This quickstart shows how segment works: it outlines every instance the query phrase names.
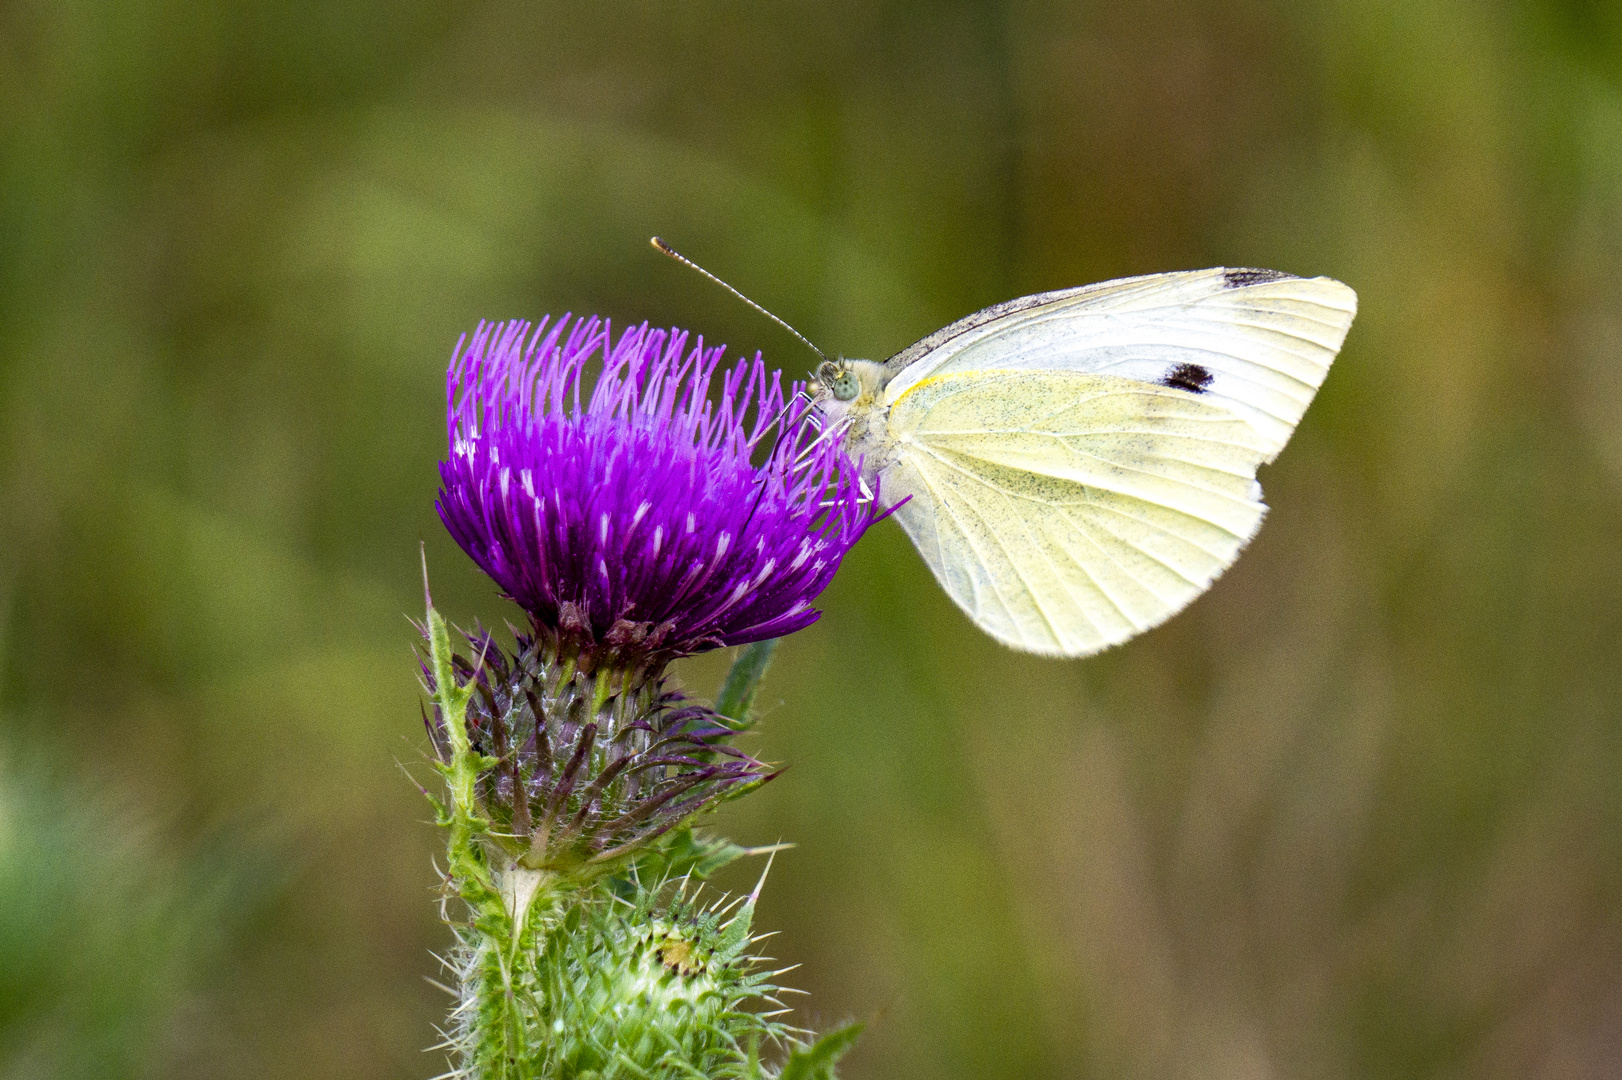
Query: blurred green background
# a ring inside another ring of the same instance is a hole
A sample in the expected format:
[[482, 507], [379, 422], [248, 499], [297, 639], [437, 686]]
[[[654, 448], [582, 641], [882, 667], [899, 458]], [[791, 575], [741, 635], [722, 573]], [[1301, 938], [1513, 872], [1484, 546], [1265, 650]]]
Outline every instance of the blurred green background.
[[[457, 622], [510, 616], [433, 515], [446, 357], [476, 320], [579, 311], [685, 326], [803, 374], [811, 359], [790, 337], [645, 245], [658, 232], [835, 351], [878, 359], [960, 315], [1013, 296], [1117, 276], [1227, 263], [1337, 276], [1358, 289], [1363, 314], [1288, 452], [1263, 474], [1272, 518], [1237, 567], [1183, 616], [1128, 645], [1082, 663], [1023, 658], [984, 639], [944, 598], [894, 525], [865, 538], [824, 598], [825, 618], [781, 649], [754, 751], [793, 767], [718, 823], [744, 843], [799, 842], [775, 864], [760, 918], [804, 989], [803, 1022], [871, 1021], [846, 1075], [863, 1078], [1600, 1078], [1622, 1070], [1622, 5], [1604, 0], [1273, 0], [498, 3], [418, 0], [4, 0], [0, 24], [0, 1077], [414, 1078], [436, 1074], [435, 917], [428, 808], [399, 767], [423, 755], [408, 614], [419, 613], [418, 540], [425, 540], [440, 607]], [[725, 657], [690, 662], [689, 685], [713, 688]]]

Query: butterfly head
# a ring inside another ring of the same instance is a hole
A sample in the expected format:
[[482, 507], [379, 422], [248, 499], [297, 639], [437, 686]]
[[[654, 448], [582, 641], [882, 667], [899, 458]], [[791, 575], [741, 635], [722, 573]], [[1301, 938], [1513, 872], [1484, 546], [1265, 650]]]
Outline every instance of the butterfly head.
[[840, 358], [833, 361], [825, 361], [819, 365], [809, 388], [817, 402], [825, 413], [837, 415], [849, 410], [870, 407], [877, 401], [885, 380], [883, 366], [869, 361]]
[[847, 365], [825, 362], [819, 367], [818, 378], [819, 383], [827, 388], [828, 393], [836, 400], [846, 402], [854, 400], [860, 393], [861, 388], [859, 378]]
[[850, 455], [864, 460], [863, 474], [870, 479], [893, 458], [886, 423], [886, 409], [882, 403], [884, 387], [889, 378], [883, 365], [869, 361], [841, 359], [820, 364], [808, 388], [825, 429], [836, 433]]

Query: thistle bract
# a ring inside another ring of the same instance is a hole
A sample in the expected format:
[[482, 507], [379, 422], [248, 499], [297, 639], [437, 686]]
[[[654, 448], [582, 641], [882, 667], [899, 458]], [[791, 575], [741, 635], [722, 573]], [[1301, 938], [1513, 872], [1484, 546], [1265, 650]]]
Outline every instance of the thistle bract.
[[[495, 840], [524, 868], [579, 872], [587, 863], [607, 864], [706, 810], [773, 777], [773, 769], [726, 742], [733, 731], [727, 720], [656, 678], [597, 698], [599, 681], [563, 666], [546, 663], [535, 641], [520, 634], [510, 657], [487, 633], [469, 634], [467, 652], [451, 658], [457, 685], [474, 687], [464, 719], [471, 750], [483, 760], [476, 794], [480, 808], [492, 823]], [[450, 762], [452, 750], [438, 703], [426, 726], [440, 761]], [[431, 694], [438, 688], [426, 664], [423, 673]]]
[[785, 635], [818, 618], [810, 603], [830, 581], [844, 554], [876, 517], [874, 500], [864, 496], [850, 459], [812, 425], [800, 383], [788, 387], [756, 357], [722, 369], [720, 347], [689, 346], [686, 331], [631, 327], [613, 339], [607, 322], [565, 317], [555, 322], [483, 324], [457, 347], [446, 378], [450, 456], [441, 465], [440, 517], [463, 549], [530, 615], [537, 637], [560, 659], [588, 672], [599, 666], [654, 672], [672, 657]]

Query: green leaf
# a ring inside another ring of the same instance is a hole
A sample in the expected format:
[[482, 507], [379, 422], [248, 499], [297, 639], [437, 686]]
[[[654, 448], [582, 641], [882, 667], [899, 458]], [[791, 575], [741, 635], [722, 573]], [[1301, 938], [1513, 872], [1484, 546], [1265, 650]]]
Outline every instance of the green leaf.
[[720, 715], [732, 721], [735, 730], [743, 730], [754, 724], [749, 715], [761, 681], [781, 640], [775, 638], [744, 645], [737, 654], [715, 703], [715, 709]]
[[718, 837], [706, 837], [693, 840], [694, 856], [685, 872], [699, 880], [707, 880], [724, 867], [741, 857], [752, 854], [751, 850], [740, 846], [727, 839]]
[[864, 1024], [852, 1022], [825, 1034], [810, 1045], [797, 1046], [792, 1050], [777, 1080], [835, 1080], [834, 1064], [853, 1047], [863, 1028]]
[[690, 828], [683, 828], [673, 832], [658, 849], [643, 856], [637, 863], [637, 875], [641, 880], [651, 882], [691, 876], [694, 880], [707, 880], [722, 868], [752, 851], [721, 837], [699, 836]]
[[715, 948], [715, 955], [721, 962], [730, 962], [739, 955], [748, 944], [754, 911], [754, 903], [752, 899], [741, 907], [724, 928], [719, 936]]

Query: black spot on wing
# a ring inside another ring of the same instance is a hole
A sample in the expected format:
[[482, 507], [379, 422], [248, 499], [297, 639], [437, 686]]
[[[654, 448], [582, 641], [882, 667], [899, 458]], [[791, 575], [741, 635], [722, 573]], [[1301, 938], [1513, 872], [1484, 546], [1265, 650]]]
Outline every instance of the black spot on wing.
[[1293, 275], [1269, 269], [1249, 268], [1234, 268], [1223, 271], [1224, 285], [1229, 288], [1237, 288], [1296, 277]]
[[1200, 365], [1189, 363], [1183, 363], [1178, 365], [1162, 379], [1162, 385], [1172, 388], [1182, 389], [1194, 393], [1203, 393], [1209, 386], [1213, 379], [1212, 373]]

